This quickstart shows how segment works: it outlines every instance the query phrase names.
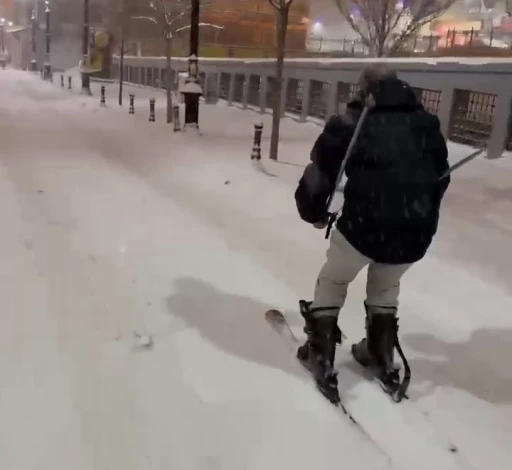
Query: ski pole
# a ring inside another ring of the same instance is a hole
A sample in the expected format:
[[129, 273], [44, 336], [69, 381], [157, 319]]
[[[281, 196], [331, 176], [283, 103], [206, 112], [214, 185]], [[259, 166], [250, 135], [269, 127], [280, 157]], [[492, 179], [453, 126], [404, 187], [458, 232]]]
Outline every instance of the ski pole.
[[486, 149], [486, 147], [484, 147], [477, 150], [461, 160], [448, 168], [445, 172], [440, 178], [440, 180], [441, 180], [447, 177], [453, 172], [464, 165], [468, 163], [482, 154]]
[[348, 161], [351, 155], [366, 118], [369, 108], [367, 105], [363, 110], [359, 119], [348, 147], [343, 160], [337, 177], [335, 186], [333, 191], [329, 199], [328, 208], [328, 212], [330, 212], [331, 205], [335, 194], [341, 182]]
[[[355, 145], [370, 108], [367, 104], [364, 108], [360, 116], [348, 147], [347, 149], [338, 174], [334, 188], [329, 198], [327, 206], [327, 213], [329, 216], [326, 227], [325, 239], [329, 239], [331, 231], [340, 211], [332, 212], [331, 214], [331, 206], [338, 188], [340, 185], [348, 161], [353, 151]], [[323, 222], [316, 228], [323, 228]]]

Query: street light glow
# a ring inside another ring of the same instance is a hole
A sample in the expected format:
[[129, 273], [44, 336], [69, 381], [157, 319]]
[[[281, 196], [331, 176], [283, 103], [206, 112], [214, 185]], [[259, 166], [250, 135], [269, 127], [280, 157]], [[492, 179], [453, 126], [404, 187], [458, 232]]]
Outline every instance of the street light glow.
[[322, 31], [323, 27], [323, 25], [321, 21], [316, 21], [313, 26], [313, 32], [318, 33], [320, 33]]

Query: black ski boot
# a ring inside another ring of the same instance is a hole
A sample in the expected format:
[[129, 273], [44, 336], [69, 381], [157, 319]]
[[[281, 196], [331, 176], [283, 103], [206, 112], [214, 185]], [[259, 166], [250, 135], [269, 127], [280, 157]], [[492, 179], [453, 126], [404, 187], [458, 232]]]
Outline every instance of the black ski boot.
[[[374, 313], [371, 308], [365, 305], [366, 311], [366, 338], [352, 346], [352, 353], [354, 357], [363, 367], [371, 369], [381, 384], [384, 391], [392, 396], [395, 401], [400, 402], [403, 398], [407, 398], [406, 393], [410, 380], [411, 372], [409, 366], [400, 346], [398, 338], [398, 322], [396, 308], [389, 308], [389, 313]], [[399, 369], [394, 366], [394, 353], [395, 347], [404, 363], [405, 372], [404, 381], [400, 382]]]
[[337, 316], [314, 317], [311, 307], [311, 302], [300, 301], [300, 310], [306, 324], [304, 330], [307, 335], [307, 339], [305, 344], [299, 347], [297, 353], [297, 357], [306, 368], [310, 371], [314, 378], [321, 393], [332, 403], [336, 405], [340, 403], [340, 399], [338, 389], [337, 373], [334, 369], [334, 363], [336, 348], [336, 343], [341, 344], [341, 332], [337, 325]]

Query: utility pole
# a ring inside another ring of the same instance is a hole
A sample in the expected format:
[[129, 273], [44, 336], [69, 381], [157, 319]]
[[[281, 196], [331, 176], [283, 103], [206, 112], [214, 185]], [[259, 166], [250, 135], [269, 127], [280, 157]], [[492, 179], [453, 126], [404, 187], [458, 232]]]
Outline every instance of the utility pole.
[[[84, 9], [83, 14], [83, 22], [82, 55], [82, 68], [85, 69], [89, 52], [89, 11], [89, 0], [82, 0], [84, 1], [83, 5]], [[82, 79], [82, 93], [88, 95], [92, 95], [90, 87], [90, 75], [83, 70], [81, 75]]]
[[43, 77], [45, 80], [52, 81], [52, 71], [50, 55], [51, 32], [50, 31], [50, 11], [49, 0], [45, 0], [45, 6], [46, 4], [45, 12], [46, 34], [46, 53], [44, 67]]
[[192, 127], [199, 130], [199, 99], [203, 92], [199, 80], [198, 60], [199, 50], [199, 31], [200, 9], [200, 0], [191, 0], [190, 35], [190, 54], [188, 62], [188, 76], [181, 91], [183, 93], [185, 102], [185, 115], [184, 130], [188, 127]]
[[120, 58], [119, 81], [119, 106], [122, 106], [123, 102], [123, 93], [124, 71], [124, 65], [125, 43], [125, 7], [124, 9], [125, 4], [124, 0], [120, 0], [121, 4], [120, 12], [121, 16], [120, 20], [121, 22], [121, 35]]

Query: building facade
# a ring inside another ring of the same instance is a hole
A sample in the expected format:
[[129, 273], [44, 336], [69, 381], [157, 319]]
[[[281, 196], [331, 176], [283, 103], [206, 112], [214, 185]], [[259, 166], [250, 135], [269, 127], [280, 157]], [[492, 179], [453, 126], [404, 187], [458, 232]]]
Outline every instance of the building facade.
[[[210, 5], [203, 9], [201, 21], [205, 23], [209, 23], [222, 26], [222, 30], [204, 27], [201, 33], [204, 42], [225, 45], [242, 48], [271, 49], [275, 48], [276, 40], [275, 30], [276, 26], [276, 11], [267, 0], [213, 0]], [[295, 0], [290, 8], [287, 42], [287, 50], [305, 51], [306, 41], [309, 20], [309, 0]]]
[[15, 5], [14, 0], [0, 0], [0, 18], [4, 18], [9, 21], [15, 21], [14, 14], [15, 16]]

